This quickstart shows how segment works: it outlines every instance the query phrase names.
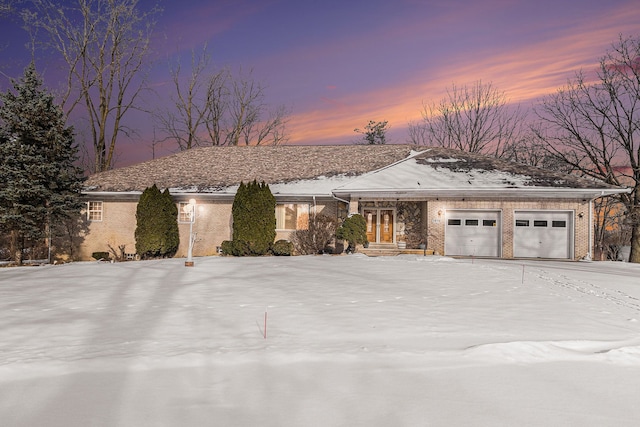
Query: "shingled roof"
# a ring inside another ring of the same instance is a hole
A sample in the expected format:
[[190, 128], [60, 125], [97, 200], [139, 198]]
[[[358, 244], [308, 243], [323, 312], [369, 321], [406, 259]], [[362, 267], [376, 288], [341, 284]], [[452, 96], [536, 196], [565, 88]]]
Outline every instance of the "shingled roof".
[[412, 150], [418, 148], [406, 145], [376, 145], [296, 146], [284, 146], [207, 147], [188, 150], [177, 154], [145, 162], [92, 175], [85, 183], [85, 189], [89, 191], [111, 191], [115, 192], [142, 191], [155, 183], [160, 188], [183, 189], [195, 189], [205, 192], [227, 187], [254, 180], [263, 181], [270, 184], [287, 182], [304, 179], [312, 179], [322, 176], [328, 177], [342, 174], [356, 176], [380, 168], [409, 156]]
[[629, 191], [597, 180], [547, 170], [494, 158], [489, 156], [436, 147], [424, 147], [424, 150], [398, 162], [349, 181], [333, 190], [333, 194], [343, 197], [361, 197], [404, 198], [450, 196], [466, 197], [537, 198], [587, 197], [591, 198]]
[[508, 182], [508, 176], [512, 176], [516, 180], [522, 180], [522, 185], [529, 187], [537, 186], [544, 187], [590, 189], [613, 189], [617, 187], [598, 180], [544, 169], [519, 163], [504, 160], [484, 155], [437, 147], [430, 147], [414, 157], [416, 163], [437, 168], [448, 169], [456, 173], [461, 173], [469, 175], [472, 171], [482, 174], [489, 174], [495, 172], [505, 174], [505, 186], [515, 188], [517, 184]]
[[[193, 149], [158, 159], [93, 175], [85, 183], [85, 191], [121, 192], [142, 191], [155, 183], [160, 188], [178, 189], [187, 192], [213, 192], [253, 180], [264, 181], [270, 184], [287, 183], [324, 177], [346, 176], [355, 177], [374, 171], [344, 186], [338, 185], [342, 189], [376, 189], [447, 188], [479, 188], [491, 186], [496, 189], [540, 188], [575, 189], [612, 189], [617, 188], [599, 181], [558, 173], [477, 154], [436, 147], [401, 145], [338, 145], [334, 146], [267, 146], [211, 147]], [[422, 152], [407, 159], [415, 151]]]

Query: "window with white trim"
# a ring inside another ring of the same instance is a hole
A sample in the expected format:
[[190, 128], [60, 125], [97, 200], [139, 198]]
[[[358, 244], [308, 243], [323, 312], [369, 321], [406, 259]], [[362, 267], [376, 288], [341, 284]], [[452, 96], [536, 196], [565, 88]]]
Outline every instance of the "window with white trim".
[[179, 223], [190, 223], [191, 221], [191, 213], [190, 215], [191, 209], [190, 204], [187, 200], [186, 202], [179, 202], [178, 205], [178, 219]]
[[276, 229], [281, 230], [295, 230], [308, 229], [309, 223], [309, 204], [276, 204]]
[[103, 201], [88, 201], [87, 204], [87, 219], [90, 221], [103, 221]]

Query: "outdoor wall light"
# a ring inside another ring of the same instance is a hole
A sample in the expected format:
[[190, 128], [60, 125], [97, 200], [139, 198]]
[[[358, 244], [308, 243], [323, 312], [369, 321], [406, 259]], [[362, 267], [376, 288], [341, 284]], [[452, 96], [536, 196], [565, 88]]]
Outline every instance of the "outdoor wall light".
[[584, 217], [584, 213], [582, 212], [581, 211], [578, 215], [579, 218], [583, 218]]

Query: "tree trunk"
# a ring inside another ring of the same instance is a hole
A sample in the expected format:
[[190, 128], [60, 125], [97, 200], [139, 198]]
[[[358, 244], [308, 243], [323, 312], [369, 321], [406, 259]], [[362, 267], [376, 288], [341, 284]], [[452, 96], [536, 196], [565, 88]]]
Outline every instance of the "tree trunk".
[[16, 229], [11, 232], [11, 247], [10, 249], [13, 254], [14, 262], [18, 265], [22, 265], [23, 261], [23, 257], [24, 241], [20, 234]]
[[633, 221], [632, 228], [631, 245], [631, 249], [630, 253], [629, 262], [636, 263], [640, 263], [640, 207], [635, 207], [629, 214]]

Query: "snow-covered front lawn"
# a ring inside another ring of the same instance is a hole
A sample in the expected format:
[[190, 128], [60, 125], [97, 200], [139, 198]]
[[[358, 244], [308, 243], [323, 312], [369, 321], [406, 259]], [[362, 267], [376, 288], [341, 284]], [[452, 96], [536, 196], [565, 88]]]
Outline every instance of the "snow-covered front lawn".
[[479, 260], [413, 256], [369, 258], [358, 254], [345, 256], [234, 258], [221, 257], [195, 258], [195, 268], [184, 268], [184, 259], [115, 263], [75, 263], [67, 265], [0, 269], [0, 426], [625, 426], [640, 426], [640, 265], [605, 262], [592, 263]]

